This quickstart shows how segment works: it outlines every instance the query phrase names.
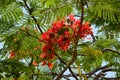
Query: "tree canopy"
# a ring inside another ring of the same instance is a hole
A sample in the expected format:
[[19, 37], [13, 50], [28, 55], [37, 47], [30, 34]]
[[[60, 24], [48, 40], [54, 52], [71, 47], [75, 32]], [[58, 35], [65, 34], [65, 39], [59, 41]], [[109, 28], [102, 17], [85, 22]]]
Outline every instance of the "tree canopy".
[[[0, 46], [2, 47], [0, 50], [0, 79], [3, 80], [61, 80], [116, 80], [120, 80], [120, 43], [119, 39], [120, 23], [120, 0], [0, 0]], [[107, 76], [108, 72], [114, 72], [114, 76]]]

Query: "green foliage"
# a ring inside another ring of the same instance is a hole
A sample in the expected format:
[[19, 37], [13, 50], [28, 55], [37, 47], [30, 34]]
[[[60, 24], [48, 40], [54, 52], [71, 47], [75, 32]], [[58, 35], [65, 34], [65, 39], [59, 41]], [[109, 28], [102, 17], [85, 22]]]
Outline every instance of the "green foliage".
[[119, 30], [120, 31], [119, 27], [120, 27], [119, 23], [120, 19], [119, 15], [120, 11], [119, 8], [119, 4], [120, 2], [117, 0], [112, 1], [114, 0], [105, 0], [107, 1], [102, 0], [98, 1], [99, 0], [90, 0], [93, 2], [92, 5], [89, 6], [88, 4], [88, 8], [89, 7], [87, 12], [88, 14], [88, 16], [86, 18], [87, 22], [88, 20], [91, 21], [92, 24], [95, 24], [95, 26], [100, 27], [102, 27], [103, 25], [104, 29], [103, 27], [101, 32], [105, 32], [104, 34], [107, 36], [109, 36], [113, 38], [117, 36], [113, 36], [117, 34], [118, 34]]
[[112, 39], [100, 39], [98, 40], [97, 40], [95, 45], [101, 49], [108, 48], [117, 48], [115, 49], [119, 48], [120, 45], [118, 40]]
[[22, 16], [22, 12], [20, 8], [19, 9], [20, 6], [16, 3], [11, 3], [13, 4], [9, 4], [5, 10], [3, 8], [1, 13], [3, 14], [2, 15], [1, 17], [2, 21], [7, 21], [10, 22], [8, 21], [14, 22], [20, 19], [20, 16]]
[[101, 65], [102, 61], [102, 58], [103, 54], [101, 50], [99, 50], [89, 47], [83, 47], [81, 52], [85, 54], [87, 56], [78, 58], [80, 59], [80, 63], [82, 63], [82, 66], [85, 71], [90, 71], [95, 68]]
[[[120, 12], [119, 11], [118, 5], [117, 7], [115, 4], [112, 4], [116, 2], [115, 1], [109, 0], [105, 1], [103, 0], [97, 1], [99, 0], [91, 0], [93, 1], [93, 5], [90, 5], [90, 10], [94, 15], [92, 17], [97, 17], [96, 20], [97, 22], [97, 18], [99, 20], [100, 19], [104, 21], [111, 21], [115, 22], [116, 20], [116, 16], [115, 15]], [[96, 18], [92, 18], [94, 19]], [[104, 23], [104, 22], [103, 21], [103, 23]]]
[[[14, 2], [12, 2], [12, 3], [8, 5], [4, 8], [5, 7], [0, 7], [0, 11], [1, 15], [0, 20], [1, 23], [0, 28], [0, 33], [4, 33], [2, 32], [7, 31], [9, 30], [15, 26], [19, 23], [18, 20], [19, 22], [21, 18], [23, 14], [23, 13], [18, 3]], [[1, 30], [2, 30], [2, 31], [1, 32]]]
[[17, 0], [1, 0], [0, 3], [0, 7], [4, 7], [3, 8], [12, 3], [16, 1]]
[[[56, 1], [58, 0], [49, 0], [51, 1], [42, 0], [40, 6], [41, 7], [39, 7], [34, 11], [32, 13], [33, 16], [36, 16], [40, 18], [37, 20], [41, 22], [40, 25], [44, 25], [49, 24], [56, 20], [57, 19], [59, 18], [57, 17], [64, 18], [62, 17], [66, 16], [71, 13], [72, 9], [72, 6], [69, 4], [72, 4], [67, 1], [68, 0], [61, 2], [60, 0]], [[34, 0], [33, 2], [35, 2]]]
[[[85, 73], [89, 73], [97, 68], [100, 68], [103, 62], [107, 62], [109, 64], [115, 64], [108, 68], [115, 69], [117, 69], [116, 73], [120, 76], [120, 55], [118, 54], [120, 50], [120, 44], [117, 38], [119, 38], [120, 24], [120, 0], [1, 0], [0, 3], [0, 43], [4, 43], [3, 48], [0, 49], [0, 76], [1, 80], [13, 80], [13, 78], [17, 78], [19, 80], [29, 80], [34, 78], [32, 77], [37, 77], [38, 80], [51, 80], [53, 79], [60, 74], [67, 65], [63, 64], [58, 57], [58, 56], [66, 63], [68, 63], [74, 55], [74, 48], [71, 43], [70, 44], [69, 50], [65, 51], [59, 50], [56, 49], [56, 54], [58, 54], [55, 58], [55, 59], [50, 61], [54, 63], [54, 67], [51, 71], [47, 66], [43, 67], [41, 61], [40, 54], [42, 53], [41, 48], [41, 42], [39, 42], [40, 36], [41, 34], [39, 30], [40, 27], [43, 32], [46, 30], [50, 27], [51, 23], [55, 21], [55, 20], [62, 19], [67, 16], [71, 13], [76, 13], [74, 14], [78, 17], [76, 18], [81, 18], [81, 14], [83, 13], [84, 17], [84, 21], [88, 21], [98, 29], [98, 33], [101, 33], [100, 35], [96, 34], [95, 38], [95, 42], [89, 41], [82, 41], [85, 39], [80, 39], [77, 46], [76, 51], [77, 49], [77, 56], [76, 62], [70, 65], [71, 69], [82, 73], [80, 73], [82, 79], [87, 79]], [[10, 55], [10, 51], [14, 51], [15, 55], [13, 59], [8, 59]], [[37, 66], [33, 65], [32, 64], [33, 60], [39, 64]], [[114, 51], [102, 51], [107, 48], [112, 50]], [[85, 5], [84, 8], [84, 12], [82, 12], [82, 7], [83, 3]], [[81, 69], [77, 69], [76, 66], [80, 66]], [[102, 34], [102, 39], [101, 37], [100, 39], [101, 35]]]
[[6, 76], [4, 77], [19, 77], [21, 73], [25, 72], [28, 73], [32, 71], [33, 70], [29, 68], [22, 63], [18, 61], [10, 59], [8, 59], [0, 61], [0, 67], [1, 65], [0, 72], [4, 75]]
[[[37, 39], [33, 37], [32, 36], [28, 37], [29, 35], [29, 34], [35, 35], [37, 36], [35, 37], [39, 36], [38, 33], [33, 30], [31, 30], [28, 32], [26, 33], [26, 30], [25, 32], [23, 31], [19, 31], [12, 34], [11, 35], [5, 34], [3, 34], [7, 36], [6, 37], [4, 36], [6, 38], [3, 39], [4, 43], [4, 45], [3, 50], [5, 48], [9, 48], [7, 49], [6, 50], [6, 54], [8, 49], [9, 50], [15, 51], [18, 56], [16, 56], [17, 59], [21, 59], [26, 56], [33, 56], [34, 58], [38, 58], [38, 57], [40, 54], [41, 53], [40, 48], [41, 43], [39, 43], [38, 39]], [[28, 35], [27, 33], [28, 33], [29, 33]], [[32, 55], [33, 54], [35, 55]]]
[[17, 79], [20, 80], [24, 80], [22, 79], [26, 80], [29, 80], [28, 76], [24, 75], [21, 76]]
[[13, 78], [0, 78], [2, 80], [13, 80]]

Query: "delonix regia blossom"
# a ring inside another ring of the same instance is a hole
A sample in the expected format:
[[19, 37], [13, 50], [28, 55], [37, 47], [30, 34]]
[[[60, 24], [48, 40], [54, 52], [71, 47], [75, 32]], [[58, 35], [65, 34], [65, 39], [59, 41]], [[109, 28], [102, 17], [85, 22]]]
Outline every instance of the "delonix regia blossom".
[[40, 58], [42, 58], [43, 59], [42, 66], [47, 65], [48, 65], [49, 68], [52, 69], [53, 65], [51, 61], [50, 60], [55, 58], [55, 49], [60, 50], [68, 50], [70, 45], [71, 44], [75, 45], [74, 44], [77, 39], [82, 39], [86, 37], [87, 35], [92, 34], [93, 34], [92, 29], [90, 26], [89, 22], [85, 22], [82, 24], [81, 25], [81, 20], [75, 18], [73, 14], [71, 14], [70, 13], [69, 18], [65, 18], [61, 20], [58, 20], [52, 23], [52, 26], [45, 32], [41, 35], [41, 40], [39, 41], [43, 43], [42, 46], [42, 55], [41, 53]]

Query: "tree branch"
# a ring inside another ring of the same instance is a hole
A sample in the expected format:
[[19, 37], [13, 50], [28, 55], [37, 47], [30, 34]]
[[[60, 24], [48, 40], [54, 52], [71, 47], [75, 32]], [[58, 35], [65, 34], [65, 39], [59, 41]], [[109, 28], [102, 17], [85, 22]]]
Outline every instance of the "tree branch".
[[33, 35], [28, 32], [24, 31], [25, 30], [19, 29], [23, 32], [25, 32], [24, 35], [33, 37], [37, 39], [40, 39], [38, 37]]
[[32, 57], [31, 60], [29, 64], [29, 67], [33, 66], [32, 65], [33, 59]]
[[78, 56], [86, 56], [86, 54], [78, 54]]
[[[69, 65], [69, 70], [75, 79], [78, 80], [78, 79], [70, 67]], [[55, 54], [62, 64], [63, 63], [64, 65], [68, 65], [56, 54]]]
[[71, 60], [68, 64], [64, 69], [55, 80], [59, 80], [62, 76], [65, 71], [69, 68], [71, 64], [73, 64], [77, 57], [77, 54], [75, 54], [72, 58]]
[[102, 77], [102, 79], [109, 80], [119, 80], [120, 79], [120, 75], [119, 77], [110, 78]]
[[105, 49], [103, 49], [102, 52], [105, 52], [110, 51], [115, 53], [119, 55], [120, 55], [120, 52], [107, 48]]
[[79, 80], [74, 73], [70, 67], [69, 65], [69, 70], [74, 78], [77, 80]]
[[75, 44], [75, 48], [72, 54], [72, 58], [71, 59], [68, 63], [66, 67], [64, 69], [55, 80], [59, 80], [62, 76], [65, 71], [71, 66], [69, 65], [72, 65], [77, 58], [77, 51], [78, 39]]
[[82, 11], [81, 12], [81, 25], [83, 23], [84, 17], [84, 2], [83, 1], [85, 0], [81, 0], [81, 6], [80, 6]]
[[98, 71], [109, 67], [113, 65], [112, 64], [108, 64], [99, 68], [97, 68], [89, 73], [88, 72], [88, 77], [90, 77]]
[[96, 40], [95, 36], [92, 34], [91, 35], [91, 36], [93, 40], [94, 43]]
[[105, 75], [102, 76], [103, 73], [110, 71], [115, 71], [117, 69], [111, 69], [107, 68], [105, 69], [104, 69], [99, 73], [98, 74], [93, 80], [98, 80], [99, 78], [104, 76]]
[[60, 58], [58, 54], [55, 53], [55, 55], [60, 61], [62, 63], [65, 65], [67, 64]]
[[42, 29], [41, 29], [39, 24], [38, 23], [37, 19], [32, 15], [32, 11], [28, 5], [27, 6], [26, 0], [23, 0], [23, 1], [25, 5], [28, 10], [28, 14], [29, 13], [31, 17], [34, 21], [36, 24], [38, 28], [42, 35], [43, 32]]

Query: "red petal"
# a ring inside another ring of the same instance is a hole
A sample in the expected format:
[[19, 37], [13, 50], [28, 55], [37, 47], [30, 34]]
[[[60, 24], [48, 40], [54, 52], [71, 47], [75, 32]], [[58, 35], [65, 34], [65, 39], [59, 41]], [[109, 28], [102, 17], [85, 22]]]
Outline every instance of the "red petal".
[[54, 59], [55, 55], [53, 54], [52, 53], [51, 58]]
[[43, 45], [42, 48], [42, 52], [46, 52], [47, 50], [47, 45]]
[[42, 66], [46, 65], [46, 62], [44, 61], [42, 61]]
[[51, 70], [53, 68], [53, 64], [49, 62], [48, 61], [48, 66]]
[[46, 42], [48, 41], [50, 37], [48, 32], [46, 32], [41, 35], [41, 39]]
[[12, 51], [11, 50], [9, 58], [11, 59], [14, 58], [15, 54], [15, 53], [16, 52]]
[[75, 21], [74, 15], [72, 13], [71, 15], [70, 13], [69, 18], [71, 21]]
[[46, 54], [42, 53], [40, 56], [40, 58], [45, 58]]
[[62, 50], [67, 50], [68, 49], [68, 45], [65, 45], [61, 46]]
[[90, 23], [88, 22], [86, 22], [82, 25], [87, 26], [89, 26]]
[[33, 60], [32, 65], [37, 66], [38, 64], [38, 63], [34, 61]]

